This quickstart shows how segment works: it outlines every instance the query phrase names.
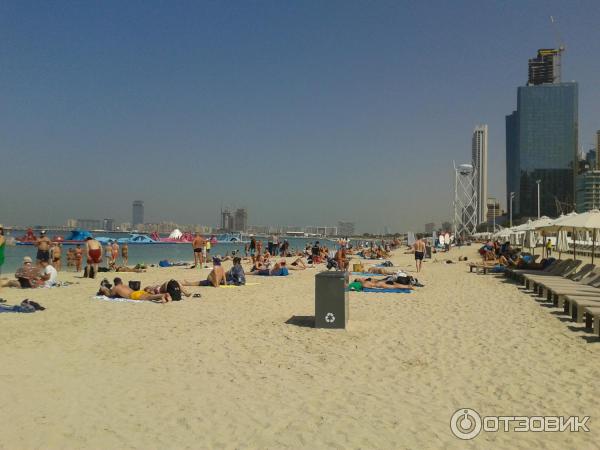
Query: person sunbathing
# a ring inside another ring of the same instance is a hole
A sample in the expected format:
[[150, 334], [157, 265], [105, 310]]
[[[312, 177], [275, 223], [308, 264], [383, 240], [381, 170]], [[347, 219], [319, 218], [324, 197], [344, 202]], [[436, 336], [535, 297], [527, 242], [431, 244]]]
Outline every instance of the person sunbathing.
[[364, 273], [368, 273], [386, 275], [393, 275], [397, 273], [397, 270], [387, 267], [381, 267], [371, 266], [373, 267], [365, 268], [363, 271]]
[[265, 258], [261, 255], [257, 255], [254, 259], [254, 263], [250, 271], [250, 273], [255, 272], [253, 271], [268, 269], [270, 265], [269, 261], [264, 259]]
[[226, 273], [226, 279], [228, 284], [234, 285], [238, 286], [246, 284], [245, 272], [241, 264], [241, 258], [237, 256], [233, 258], [233, 265], [231, 269]]
[[117, 272], [126, 272], [139, 273], [146, 272], [146, 270], [140, 268], [134, 267], [133, 268], [126, 266], [120, 266], [116, 264], [116, 261], [111, 261], [109, 265], [109, 270]]
[[256, 275], [267, 276], [287, 276], [289, 273], [286, 261], [282, 260], [274, 265], [272, 269], [257, 269], [249, 273]]
[[32, 264], [32, 259], [27, 256], [23, 258], [23, 265], [17, 269], [14, 280], [0, 280], [0, 287], [31, 288], [36, 288], [44, 285], [44, 281], [40, 269]]
[[173, 281], [178, 284], [182, 294], [186, 297], [191, 297], [192, 293], [184, 289], [184, 283], [174, 280], [170, 280], [160, 284], [156, 285], [152, 285], [144, 287], [144, 291], [145, 291], [151, 294], [164, 294], [168, 292], [167, 288], [170, 281]]
[[123, 285], [121, 278], [114, 278], [114, 286], [109, 288], [107, 285], [101, 284], [99, 291], [100, 294], [110, 297], [129, 299], [139, 301], [151, 301], [157, 303], [165, 303], [171, 301], [171, 296], [167, 293], [152, 294], [143, 290], [135, 291], [128, 286]]
[[289, 267], [290, 270], [304, 270], [308, 268], [309, 266], [303, 261], [302, 257], [299, 257], [291, 263]]
[[358, 278], [354, 280], [354, 283], [358, 283], [364, 288], [370, 288], [387, 289], [394, 288], [414, 290], [413, 286], [400, 283], [396, 282], [393, 277], [389, 277], [382, 280], [377, 280], [370, 278]]
[[217, 258], [213, 258], [213, 268], [205, 280], [196, 281], [184, 280], [180, 283], [184, 286], [211, 286], [216, 287], [227, 284], [225, 271], [221, 265], [221, 261]]

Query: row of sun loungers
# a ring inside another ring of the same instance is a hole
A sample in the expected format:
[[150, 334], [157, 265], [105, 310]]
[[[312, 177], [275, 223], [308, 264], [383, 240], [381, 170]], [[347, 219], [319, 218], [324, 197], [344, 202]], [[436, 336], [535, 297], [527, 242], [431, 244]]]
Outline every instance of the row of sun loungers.
[[565, 314], [569, 315], [573, 321], [579, 323], [584, 322], [587, 329], [600, 337], [600, 268], [592, 264], [581, 265], [581, 261], [568, 259], [561, 261], [556, 261], [548, 266], [543, 270], [532, 270], [506, 269], [505, 275], [520, 284], [524, 285], [526, 289], [533, 290], [539, 297], [544, 297], [556, 307], [562, 307]]

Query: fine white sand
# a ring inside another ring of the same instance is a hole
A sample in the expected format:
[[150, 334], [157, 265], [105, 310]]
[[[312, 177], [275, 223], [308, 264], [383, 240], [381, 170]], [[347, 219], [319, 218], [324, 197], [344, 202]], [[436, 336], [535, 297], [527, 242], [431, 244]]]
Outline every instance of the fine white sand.
[[[204, 297], [166, 305], [103, 302], [91, 299], [100, 280], [79, 279], [61, 272], [61, 279], [80, 282], [70, 287], [29, 291], [4, 288], [0, 293], [11, 304], [30, 296], [49, 309], [31, 314], [0, 314], [0, 381], [0, 449], [327, 448], [500, 448], [538, 448], [577, 449], [600, 448], [600, 408], [598, 403], [600, 342], [516, 287], [493, 275], [470, 274], [464, 263], [446, 264], [429, 260], [418, 279], [427, 286], [411, 294], [350, 293], [350, 328], [336, 332], [285, 323], [293, 316], [314, 315], [314, 276], [318, 269], [294, 272], [288, 278], [248, 277], [261, 285], [232, 288], [190, 288]], [[483, 415], [537, 416], [558, 415], [591, 416], [590, 433], [483, 433], [468, 443], [451, 435], [450, 418], [458, 408], [471, 407]], [[145, 282], [206, 276], [207, 270], [155, 268], [144, 274], [123, 274], [124, 280], [137, 279]], [[412, 256], [397, 252], [392, 261], [412, 270]], [[436, 257], [441, 260], [465, 254], [475, 257], [474, 246]]]

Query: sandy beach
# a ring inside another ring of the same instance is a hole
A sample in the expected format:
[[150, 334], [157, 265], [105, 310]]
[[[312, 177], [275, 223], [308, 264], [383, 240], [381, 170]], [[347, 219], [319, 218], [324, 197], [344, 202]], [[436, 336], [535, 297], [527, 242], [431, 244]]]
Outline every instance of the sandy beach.
[[[304, 319], [290, 321], [291, 317], [314, 315], [314, 276], [321, 268], [292, 273], [290, 277], [248, 277], [259, 285], [230, 288], [190, 288], [203, 296], [165, 305], [146, 303], [114, 303], [91, 299], [100, 280], [83, 279], [61, 271], [60, 279], [79, 283], [66, 287], [29, 291], [4, 288], [0, 294], [11, 305], [29, 296], [48, 308], [33, 314], [1, 314], [0, 395], [1, 449], [110, 449], [283, 448], [380, 448], [384, 449], [483, 448], [513, 449], [517, 448], [600, 449], [600, 408], [598, 401], [600, 341], [512, 284], [494, 275], [469, 274], [466, 264], [456, 262], [460, 254], [475, 258], [475, 245], [433, 257], [417, 277], [425, 286], [410, 294], [350, 293], [350, 323], [346, 331], [320, 330], [307, 327]], [[450, 418], [458, 408], [472, 408], [482, 415], [591, 416], [588, 433], [483, 432], [470, 442], [457, 439], [450, 431]], [[142, 274], [123, 274], [123, 279], [146, 282], [205, 277], [209, 269], [153, 268]], [[413, 256], [397, 251], [391, 261], [413, 272]], [[455, 264], [441, 263], [449, 257]]]

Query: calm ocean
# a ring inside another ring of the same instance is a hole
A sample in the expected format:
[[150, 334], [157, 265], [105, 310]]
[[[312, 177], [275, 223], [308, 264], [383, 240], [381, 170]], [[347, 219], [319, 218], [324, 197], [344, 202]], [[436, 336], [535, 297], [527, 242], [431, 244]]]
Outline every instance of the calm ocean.
[[[139, 263], [148, 265], [157, 264], [160, 260], [181, 261], [188, 261], [193, 262], [192, 244], [161, 244], [159, 245], [129, 245], [129, 265], [132, 266]], [[24, 256], [29, 256], [35, 260], [37, 250], [35, 246], [23, 245], [7, 246], [5, 251], [6, 257], [5, 263], [1, 268], [3, 276], [13, 273], [21, 265]], [[287, 238], [291, 249], [303, 249], [307, 244], [318, 240], [331, 248], [336, 248], [335, 243], [326, 239], [304, 238]], [[244, 250], [244, 244], [212, 244], [211, 255], [224, 255], [238, 249], [243, 256]], [[63, 244], [62, 260], [63, 270], [66, 270], [66, 250], [72, 246]], [[114, 233], [109, 235], [115, 238], [128, 237], [127, 233]], [[23, 232], [16, 232], [11, 236], [16, 237], [23, 235]], [[263, 243], [263, 250], [268, 244], [264, 238]], [[49, 238], [53, 238], [54, 234], [49, 232]], [[57, 233], [64, 236], [70, 233]]]

